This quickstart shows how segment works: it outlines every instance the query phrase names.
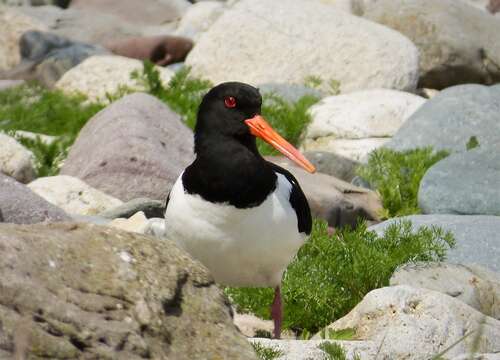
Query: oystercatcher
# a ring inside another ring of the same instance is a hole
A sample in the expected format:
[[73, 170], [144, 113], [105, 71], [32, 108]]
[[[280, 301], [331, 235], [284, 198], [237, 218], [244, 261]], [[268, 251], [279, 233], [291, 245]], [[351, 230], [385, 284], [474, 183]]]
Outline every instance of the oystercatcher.
[[280, 286], [283, 272], [311, 231], [312, 221], [308, 202], [296, 179], [290, 172], [264, 159], [257, 150], [256, 137], [263, 139], [309, 172], [314, 172], [315, 168], [301, 153], [274, 131], [261, 115], [262, 99], [258, 89], [246, 84], [235, 82], [227, 82], [214, 87], [204, 96], [198, 111], [194, 137], [196, 159], [177, 179], [168, 197], [165, 216], [167, 235], [210, 270], [217, 282], [228, 286], [275, 287], [275, 295], [271, 310], [271, 314], [274, 321], [274, 338], [280, 338], [282, 312]]

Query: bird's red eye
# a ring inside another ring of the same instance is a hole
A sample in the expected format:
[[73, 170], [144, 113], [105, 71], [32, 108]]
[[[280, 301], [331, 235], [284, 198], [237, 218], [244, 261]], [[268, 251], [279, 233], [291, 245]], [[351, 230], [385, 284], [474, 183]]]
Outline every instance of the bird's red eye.
[[233, 96], [229, 96], [224, 99], [225, 106], [228, 108], [232, 108], [236, 107], [236, 100]]

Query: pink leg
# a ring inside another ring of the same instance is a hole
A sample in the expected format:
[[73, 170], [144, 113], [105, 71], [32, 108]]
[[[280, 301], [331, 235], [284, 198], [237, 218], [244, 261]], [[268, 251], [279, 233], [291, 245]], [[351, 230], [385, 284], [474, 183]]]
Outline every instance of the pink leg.
[[275, 294], [271, 309], [271, 316], [274, 321], [274, 338], [276, 339], [280, 339], [281, 334], [282, 314], [282, 304], [281, 299], [280, 286], [275, 287]]

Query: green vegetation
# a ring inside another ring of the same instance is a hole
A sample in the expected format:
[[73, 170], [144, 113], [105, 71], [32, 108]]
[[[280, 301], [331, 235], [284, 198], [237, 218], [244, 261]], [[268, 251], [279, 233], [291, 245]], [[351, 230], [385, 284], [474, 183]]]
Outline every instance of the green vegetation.
[[272, 360], [277, 358], [283, 355], [284, 354], [281, 350], [269, 347], [266, 347], [259, 343], [254, 342], [250, 342], [259, 359], [262, 360]]
[[399, 152], [385, 148], [380, 148], [371, 153], [367, 164], [359, 168], [356, 173], [371, 184], [381, 195], [383, 206], [386, 212], [382, 217], [387, 218], [421, 213], [417, 201], [418, 190], [422, 178], [427, 170], [434, 164], [448, 155], [448, 152], [442, 151], [435, 152], [432, 148], [427, 148], [417, 149]]
[[479, 142], [476, 136], [471, 136], [466, 144], [466, 150], [468, 151], [477, 147], [479, 147]]
[[320, 336], [322, 339], [335, 340], [351, 340], [355, 339], [356, 334], [356, 330], [352, 328], [348, 328], [339, 330], [335, 330], [330, 328], [325, 328], [320, 331]]
[[[363, 222], [354, 230], [346, 229], [333, 235], [328, 235], [326, 222], [315, 220], [311, 237], [300, 249], [295, 259], [286, 270], [282, 284], [282, 293], [284, 304], [284, 327], [295, 331], [300, 334], [306, 330], [310, 333], [314, 333], [346, 314], [371, 290], [388, 285], [390, 277], [397, 267], [408, 262], [427, 261], [435, 261], [444, 259], [446, 250], [455, 244], [451, 233], [446, 233], [438, 228], [422, 228], [412, 233], [411, 222], [398, 222], [388, 227], [382, 237], [367, 229]], [[225, 288], [226, 293], [240, 311], [253, 313], [264, 318], [269, 318], [269, 309], [273, 296], [273, 290], [269, 288]]]
[[[340, 345], [336, 343], [328, 342], [323, 342], [318, 346], [325, 354], [324, 360], [346, 360], [348, 359], [345, 351], [343, 347]], [[354, 355], [353, 359], [356, 360], [361, 360], [359, 356], [358, 355]]]

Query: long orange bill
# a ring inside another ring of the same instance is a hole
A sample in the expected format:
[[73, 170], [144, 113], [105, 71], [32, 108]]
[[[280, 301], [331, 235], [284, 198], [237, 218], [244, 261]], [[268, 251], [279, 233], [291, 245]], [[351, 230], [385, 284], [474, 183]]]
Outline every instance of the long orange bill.
[[315, 167], [293, 146], [289, 143], [275, 131], [261, 115], [257, 115], [252, 118], [244, 121], [250, 129], [251, 134], [264, 140], [283, 154], [290, 159], [302, 167], [308, 172], [313, 173], [316, 171]]

